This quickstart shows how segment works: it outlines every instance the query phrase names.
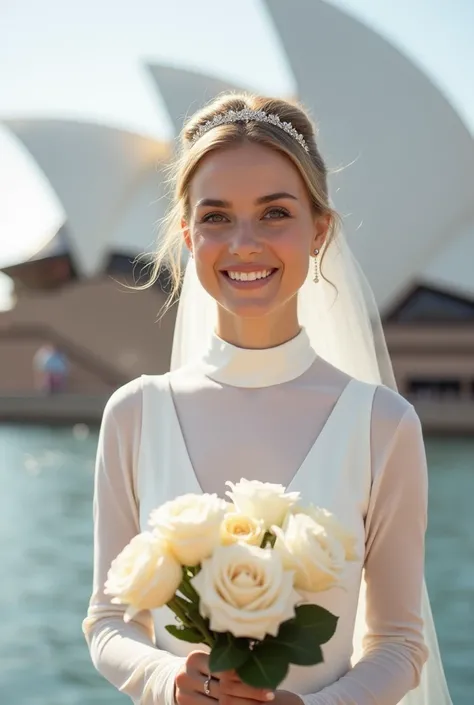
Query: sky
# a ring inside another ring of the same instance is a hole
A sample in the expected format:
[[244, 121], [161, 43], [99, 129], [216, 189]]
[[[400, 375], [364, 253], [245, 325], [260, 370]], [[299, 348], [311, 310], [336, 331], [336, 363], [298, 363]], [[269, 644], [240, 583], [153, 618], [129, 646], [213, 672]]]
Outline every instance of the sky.
[[[268, 93], [295, 93], [295, 83], [272, 25], [260, 0], [240, 0], [236, 4], [219, 0], [120, 0], [81, 0], [80, 4], [59, 0], [0, 0], [0, 120], [11, 117], [50, 117], [96, 121], [165, 139], [171, 137], [171, 127], [164, 107], [145, 68], [147, 62], [159, 62], [202, 71]], [[381, 33], [423, 69], [445, 94], [474, 133], [474, 92], [471, 85], [474, 68], [474, 0], [330, 0], [332, 4], [348, 12]], [[28, 154], [6, 129], [0, 125], [0, 265], [20, 260], [36, 249], [56, 231], [66, 215], [52, 189]], [[0, 309], [8, 299], [8, 280], [0, 278]]]

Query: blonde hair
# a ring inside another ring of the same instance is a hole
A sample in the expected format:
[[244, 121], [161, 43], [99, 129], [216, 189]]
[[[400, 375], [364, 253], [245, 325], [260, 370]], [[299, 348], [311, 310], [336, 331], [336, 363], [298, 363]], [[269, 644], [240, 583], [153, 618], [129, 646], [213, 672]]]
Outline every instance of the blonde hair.
[[[189, 186], [202, 158], [215, 150], [248, 142], [266, 146], [285, 154], [297, 168], [306, 185], [314, 211], [318, 214], [327, 214], [331, 216], [331, 224], [326, 238], [325, 251], [335, 234], [338, 216], [329, 203], [327, 179], [327, 169], [316, 144], [314, 127], [307, 113], [300, 105], [285, 100], [244, 93], [225, 93], [194, 114], [185, 125], [181, 134], [179, 155], [171, 166], [172, 203], [169, 212], [162, 222], [156, 251], [152, 261], [149, 281], [140, 288], [148, 288], [157, 282], [163, 270], [167, 270], [170, 278], [170, 293], [164, 308], [168, 308], [178, 296], [184, 270], [182, 261], [183, 241], [181, 222], [189, 220]], [[279, 127], [267, 122], [241, 122], [221, 125], [211, 129], [195, 141], [196, 131], [205, 123], [230, 110], [239, 111], [245, 109], [264, 111], [268, 114], [277, 115], [282, 122], [289, 122], [297, 132], [301, 134], [307, 146], [307, 152], [296, 139]]]

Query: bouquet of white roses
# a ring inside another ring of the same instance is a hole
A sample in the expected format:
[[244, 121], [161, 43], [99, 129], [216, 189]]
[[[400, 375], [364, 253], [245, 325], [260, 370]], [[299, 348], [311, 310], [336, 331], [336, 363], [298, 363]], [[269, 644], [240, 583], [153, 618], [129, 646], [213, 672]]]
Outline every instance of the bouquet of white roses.
[[210, 649], [210, 670], [214, 673], [234, 669], [243, 682], [257, 688], [275, 689], [285, 678], [290, 664], [313, 665], [323, 661], [321, 646], [334, 635], [338, 618], [317, 604], [317, 593], [342, 584], [346, 561], [355, 560], [355, 540], [328, 510], [315, 507], [304, 508], [298, 505], [299, 493], [287, 493], [282, 485], [243, 480], [235, 485], [229, 482], [231, 504], [211, 494], [186, 494], [166, 503], [150, 513], [150, 530], [137, 535], [112, 563], [105, 588], [107, 593], [113, 595], [113, 602], [127, 605], [125, 621], [144, 609], [153, 610], [167, 605], [176, 615], [177, 624], [166, 626], [167, 631], [178, 639], [197, 644], [206, 644]]

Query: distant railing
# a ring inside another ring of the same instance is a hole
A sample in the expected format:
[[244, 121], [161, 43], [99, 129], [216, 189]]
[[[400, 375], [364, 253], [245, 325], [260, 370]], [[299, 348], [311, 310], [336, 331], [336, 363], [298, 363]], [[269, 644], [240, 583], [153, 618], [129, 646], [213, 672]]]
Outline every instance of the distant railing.
[[105, 363], [101, 358], [87, 348], [81, 346], [66, 337], [47, 324], [10, 323], [0, 326], [0, 340], [27, 340], [35, 337], [43, 342], [50, 342], [66, 353], [70, 361], [77, 364], [98, 377], [107, 384], [113, 387], [118, 387], [129, 381], [128, 377], [109, 363]]
[[443, 323], [436, 326], [429, 322], [419, 322], [415, 324], [399, 323], [386, 323], [384, 329], [388, 347], [392, 356], [408, 355], [412, 357], [427, 354], [431, 357], [443, 356], [447, 353], [459, 355], [474, 354], [474, 322], [459, 322]]
[[413, 405], [420, 418], [424, 430], [428, 433], [437, 433], [445, 435], [462, 434], [474, 435], [474, 399], [430, 398], [431, 399], [408, 395], [407, 398]]
[[75, 394], [59, 394], [46, 396], [38, 393], [34, 395], [25, 393], [18, 394], [0, 394], [0, 423], [24, 423], [73, 425], [79, 423], [84, 423], [96, 426], [100, 424], [103, 411], [110, 394], [91, 395]]

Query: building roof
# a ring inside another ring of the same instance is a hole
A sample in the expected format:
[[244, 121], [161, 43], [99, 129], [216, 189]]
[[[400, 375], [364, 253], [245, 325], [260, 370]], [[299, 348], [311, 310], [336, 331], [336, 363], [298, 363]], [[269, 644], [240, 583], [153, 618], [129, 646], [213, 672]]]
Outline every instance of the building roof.
[[422, 71], [377, 33], [330, 4], [317, 0], [309, 3], [304, 0], [263, 0], [276, 27], [297, 82], [299, 98], [308, 106], [320, 126], [319, 143], [330, 169], [346, 168], [331, 177], [332, 194], [337, 210], [345, 216], [348, 238], [371, 282], [379, 305], [384, 310], [408, 282], [416, 280], [425, 265], [426, 257], [444, 246], [458, 223], [474, 220], [472, 188], [474, 181], [474, 144], [471, 134], [449, 102]]
[[0, 271], [7, 275], [16, 283], [27, 289], [41, 290], [54, 289], [62, 286], [77, 278], [77, 273], [71, 243], [71, 238], [66, 225], [62, 225], [50, 240], [36, 251], [27, 259], [0, 268]]
[[155, 84], [162, 97], [171, 120], [175, 134], [179, 134], [187, 117], [191, 115], [222, 92], [244, 90], [243, 88], [221, 79], [193, 71], [159, 64], [149, 64], [148, 68]]
[[164, 203], [159, 197], [163, 181], [156, 167], [169, 156], [169, 147], [153, 139], [107, 126], [74, 121], [18, 119], [3, 121], [29, 151], [54, 189], [67, 215], [67, 228], [73, 257], [82, 275], [92, 276], [102, 269], [109, 252], [118, 245], [135, 253], [152, 243], [156, 233], [156, 222], [164, 213]]
[[416, 286], [403, 298], [397, 304], [385, 319], [385, 323], [418, 324], [431, 324], [435, 323], [454, 324], [472, 324], [474, 320], [474, 300], [456, 294], [449, 290], [437, 287], [432, 287], [425, 284], [421, 284]]
[[71, 237], [66, 224], [63, 224], [57, 231], [50, 240], [45, 243], [28, 258], [27, 262], [33, 262], [60, 256], [71, 254]]

